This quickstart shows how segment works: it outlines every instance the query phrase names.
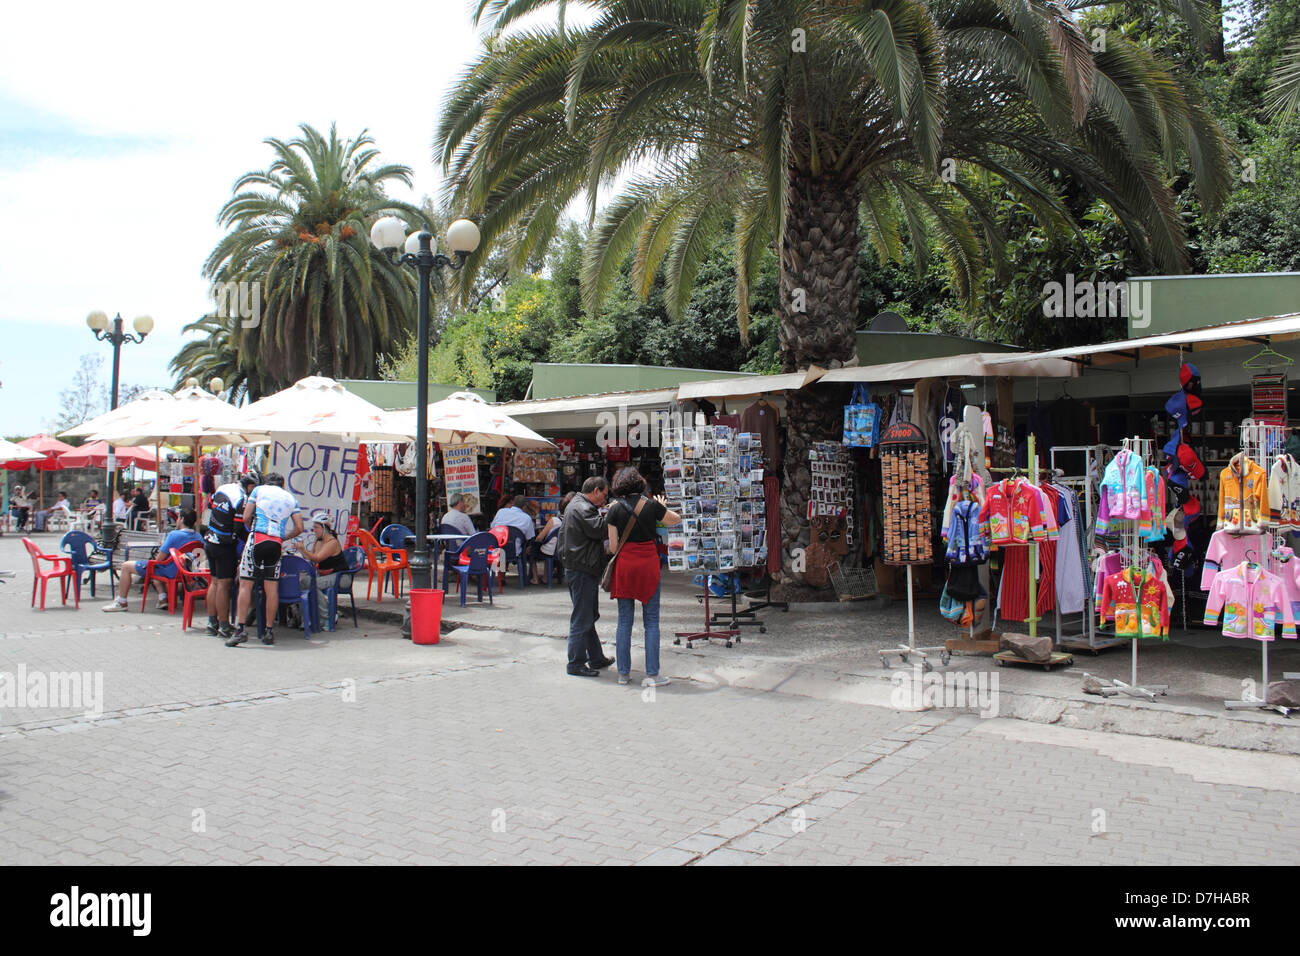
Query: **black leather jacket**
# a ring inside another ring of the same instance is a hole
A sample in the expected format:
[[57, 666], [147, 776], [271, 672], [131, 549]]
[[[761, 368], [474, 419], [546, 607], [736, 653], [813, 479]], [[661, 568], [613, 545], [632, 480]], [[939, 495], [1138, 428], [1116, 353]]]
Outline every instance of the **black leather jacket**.
[[583, 495], [575, 495], [564, 515], [556, 544], [556, 556], [566, 570], [580, 571], [596, 576], [602, 573], [605, 560], [604, 543], [607, 538], [607, 520], [599, 514], [598, 508]]

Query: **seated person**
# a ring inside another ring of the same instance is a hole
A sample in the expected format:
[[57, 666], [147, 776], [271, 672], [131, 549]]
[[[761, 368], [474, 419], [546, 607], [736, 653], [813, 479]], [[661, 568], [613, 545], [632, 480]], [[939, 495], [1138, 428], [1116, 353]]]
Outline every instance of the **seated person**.
[[131, 507], [131, 496], [129, 491], [124, 491], [114, 500], [113, 507], [113, 520], [121, 522], [126, 522], [130, 513]]
[[535, 519], [522, 507], [528, 503], [526, 498], [517, 498], [509, 492], [502, 495], [499, 501], [497, 512], [489, 523], [489, 528], [494, 528], [499, 526], [516, 527], [523, 533], [526, 539], [531, 539], [535, 536], [537, 529]]
[[467, 512], [469, 502], [460, 494], [453, 494], [449, 502], [449, 510], [442, 516], [439, 527], [448, 526], [454, 529], [453, 533], [463, 534], [468, 536], [476, 533], [476, 529], [471, 518]]
[[129, 520], [132, 528], [137, 527], [138, 522], [141, 517], [147, 517], [152, 510], [148, 496], [141, 487], [136, 487], [133, 492], [133, 505], [129, 515]]
[[[166, 586], [156, 578], [176, 578], [176, 568], [170, 561], [170, 549], [179, 549], [190, 543], [202, 545], [202, 539], [195, 529], [198, 517], [194, 509], [187, 509], [182, 516], [182, 527], [169, 533], [164, 539], [157, 552], [157, 561], [168, 561], [154, 568], [154, 583], [159, 593], [157, 609], [167, 609]], [[106, 612], [123, 611], [128, 610], [127, 599], [133, 576], [132, 563], [123, 563], [119, 571], [118, 598], [101, 609]], [[147, 561], [138, 559], [134, 564], [134, 574], [143, 576]]]
[[[329, 629], [333, 629], [335, 621], [329, 621], [327, 626], [328, 599], [325, 592], [337, 583], [340, 575], [349, 571], [342, 543], [329, 523], [329, 513], [319, 509], [311, 515], [311, 527], [315, 540], [313, 547], [298, 549], [300, 554], [317, 566], [316, 584], [317, 588], [318, 620]], [[300, 581], [300, 586], [305, 590], [310, 587], [311, 581]]]
[[574, 493], [570, 492], [562, 500], [559, 507], [558, 513], [549, 517], [546, 523], [529, 544], [534, 561], [532, 576], [532, 583], [537, 584], [543, 583], [540, 576], [544, 573], [544, 557], [554, 557], [558, 536], [547, 540], [551, 533], [559, 528], [565, 510], [572, 500]]
[[16, 530], [21, 532], [26, 529], [26, 525], [32, 514], [33, 501], [26, 493], [24, 485], [16, 485], [10, 499], [10, 511], [16, 520]]

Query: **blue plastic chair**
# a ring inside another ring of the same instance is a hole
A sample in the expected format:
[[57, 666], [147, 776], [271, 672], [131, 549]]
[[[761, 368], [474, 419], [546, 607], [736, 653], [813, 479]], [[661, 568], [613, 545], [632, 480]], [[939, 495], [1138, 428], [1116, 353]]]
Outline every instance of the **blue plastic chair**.
[[496, 537], [489, 532], [479, 532], [466, 540], [457, 552], [458, 556], [465, 553], [469, 554], [469, 564], [458, 564], [454, 566], [459, 575], [460, 597], [460, 606], [465, 607], [469, 575], [478, 576], [477, 599], [481, 603], [483, 592], [483, 582], [486, 578], [490, 604], [494, 604], [493, 597], [493, 576], [489, 559], [491, 552], [499, 547]]
[[[454, 569], [464, 546], [468, 540], [468, 536], [460, 545], [454, 548], [448, 545], [443, 549], [443, 578], [442, 589], [446, 592], [450, 574]], [[448, 535], [456, 535], [464, 533], [459, 529], [446, 523], [439, 526], [439, 534]]]
[[380, 532], [379, 541], [384, 547], [401, 550], [406, 553], [409, 562], [410, 556], [410, 551], [406, 542], [407, 537], [414, 538], [414, 532], [402, 524], [389, 524]]
[[[297, 603], [301, 610], [305, 637], [309, 639], [316, 610], [315, 591], [316, 567], [308, 561], [295, 555], [284, 555], [281, 559], [278, 595], [280, 606]], [[298, 577], [300, 573], [309, 574], [312, 580], [308, 588], [302, 589]]]
[[507, 572], [512, 561], [518, 565], [518, 576], [521, 589], [526, 588], [528, 581], [529, 562], [528, 546], [531, 539], [518, 528], [513, 526], [507, 526], [507, 541], [505, 547], [505, 558], [503, 568]]
[[[543, 552], [539, 552], [540, 558], [545, 562], [546, 574], [546, 587], [551, 588], [553, 584], [552, 578], [553, 568], [556, 562], [556, 557], [552, 554], [548, 555]], [[557, 523], [556, 527], [543, 539], [540, 545], [543, 546], [557, 538], [561, 526]]]
[[110, 596], [115, 596], [115, 572], [112, 566], [110, 554], [101, 550], [90, 535], [82, 531], [69, 531], [60, 540], [60, 549], [70, 556], [74, 573], [73, 580], [78, 602], [80, 594], [81, 578], [83, 572], [88, 573], [92, 598], [96, 593], [97, 572], [103, 571], [108, 572], [110, 587]]
[[328, 620], [322, 626], [322, 630], [333, 631], [339, 596], [344, 593], [350, 598], [351, 610], [354, 621], [354, 627], [358, 626], [356, 609], [352, 586], [355, 574], [364, 569], [366, 557], [364, 548], [357, 546], [344, 549], [344, 556], [347, 562], [348, 570], [338, 575], [335, 583], [321, 591], [326, 596]]

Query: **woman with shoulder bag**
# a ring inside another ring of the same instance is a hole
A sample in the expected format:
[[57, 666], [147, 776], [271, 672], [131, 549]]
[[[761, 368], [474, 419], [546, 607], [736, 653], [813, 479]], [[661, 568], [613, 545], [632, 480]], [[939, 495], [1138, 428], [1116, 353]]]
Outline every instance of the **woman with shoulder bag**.
[[668, 678], [659, 676], [660, 558], [657, 545], [656, 527], [661, 521], [666, 527], [680, 524], [681, 516], [665, 507], [664, 498], [653, 499], [645, 497], [646, 483], [634, 467], [625, 467], [616, 474], [612, 490], [613, 501], [609, 513], [609, 539], [613, 565], [610, 595], [618, 601], [618, 622], [616, 636], [616, 663], [619, 684], [629, 684], [631, 661], [631, 636], [636, 602], [642, 603], [647, 677], [642, 684], [649, 686], [662, 686], [669, 683]]

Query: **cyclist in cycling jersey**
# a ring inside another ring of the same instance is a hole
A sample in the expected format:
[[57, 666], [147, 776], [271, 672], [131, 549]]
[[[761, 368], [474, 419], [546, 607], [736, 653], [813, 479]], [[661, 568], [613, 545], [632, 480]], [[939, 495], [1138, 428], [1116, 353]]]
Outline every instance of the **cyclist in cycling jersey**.
[[207, 633], [229, 638], [234, 632], [228, 620], [232, 586], [238, 561], [237, 541], [246, 541], [247, 531], [243, 523], [243, 513], [247, 495], [258, 483], [252, 476], [244, 476], [237, 481], [219, 486], [211, 497], [209, 521], [203, 536], [211, 577], [211, 582], [206, 602], [209, 610]]
[[303, 521], [297, 501], [284, 487], [284, 478], [275, 472], [265, 476], [265, 483], [254, 489], [244, 505], [244, 522], [250, 533], [240, 563], [240, 586], [238, 598], [236, 632], [224, 643], [231, 648], [247, 640], [245, 625], [252, 596], [253, 580], [262, 580], [265, 597], [266, 628], [261, 642], [269, 645], [274, 643], [273, 624], [278, 608], [279, 568], [283, 541], [297, 536], [303, 532]]

